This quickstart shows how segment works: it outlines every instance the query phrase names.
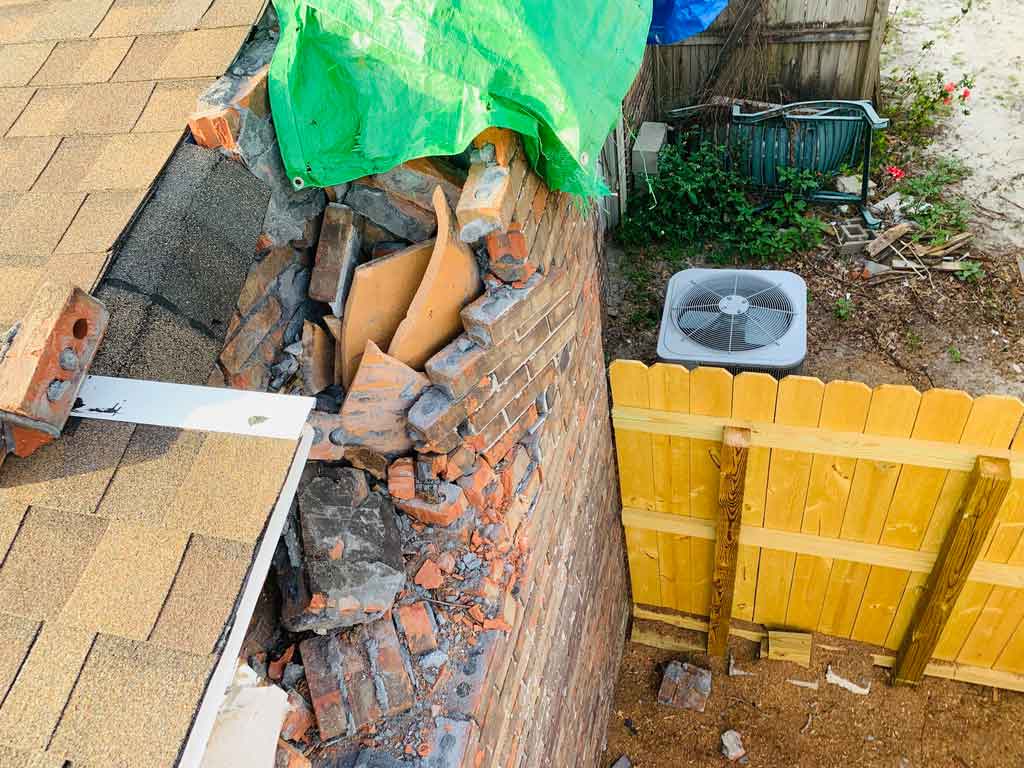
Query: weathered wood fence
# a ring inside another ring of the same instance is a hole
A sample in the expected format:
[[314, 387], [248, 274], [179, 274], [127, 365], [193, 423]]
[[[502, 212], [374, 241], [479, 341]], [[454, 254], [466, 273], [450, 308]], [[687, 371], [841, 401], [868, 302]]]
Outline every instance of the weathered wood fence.
[[[762, 41], [767, 47], [765, 58], [769, 89], [768, 100], [783, 101], [830, 98], [848, 99], [871, 98], [876, 83], [879, 54], [890, 0], [764, 0], [761, 20], [763, 27]], [[708, 30], [674, 45], [653, 47], [655, 90], [659, 112], [692, 104], [720, 60], [724, 46], [727, 54], [745, 45], [741, 36], [729, 37], [738, 21], [742, 23], [748, 0], [733, 0]], [[736, 93], [727, 95], [751, 98], [765, 98], [761, 95]]]
[[915, 683], [933, 659], [959, 665], [929, 665], [926, 672], [1024, 690], [1024, 403], [1005, 395], [973, 398], [960, 390], [934, 389], [922, 393], [909, 386], [884, 385], [871, 389], [861, 383], [792, 376], [778, 381], [765, 374], [745, 373], [734, 376], [725, 370], [615, 361], [610, 371], [627, 547], [635, 602], [708, 618], [710, 650], [721, 651], [731, 618], [848, 638], [896, 650], [895, 679]]

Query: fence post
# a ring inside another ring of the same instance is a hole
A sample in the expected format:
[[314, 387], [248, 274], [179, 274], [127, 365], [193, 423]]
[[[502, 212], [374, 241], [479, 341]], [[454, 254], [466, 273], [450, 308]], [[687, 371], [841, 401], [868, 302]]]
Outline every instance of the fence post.
[[725, 656], [727, 649], [735, 586], [745, 482], [750, 440], [750, 429], [725, 427], [721, 455], [719, 492], [714, 567], [709, 621], [708, 654]]
[[880, 73], [880, 51], [884, 38], [888, 15], [888, 11], [890, 0], [875, 0], [875, 10], [873, 15], [871, 36], [865, 58], [860, 89], [860, 98], [870, 100], [874, 98], [874, 93]]
[[893, 680], [895, 684], [915, 684], [920, 682], [949, 618], [986, 541], [1009, 489], [1011, 481], [1010, 465], [1006, 459], [979, 456], [959, 502], [954, 518], [944, 540], [934, 567], [929, 576], [925, 592], [901, 646], [894, 667]]

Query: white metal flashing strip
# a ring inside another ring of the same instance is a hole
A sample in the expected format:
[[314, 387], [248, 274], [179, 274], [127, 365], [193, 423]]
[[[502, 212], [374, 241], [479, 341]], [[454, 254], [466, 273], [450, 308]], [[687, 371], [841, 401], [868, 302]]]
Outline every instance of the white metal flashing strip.
[[[235, 672], [240, 651], [260, 593], [269, 570], [275, 549], [280, 538], [313, 442], [314, 433], [310, 426], [302, 432], [292, 463], [259, 544], [233, 617], [227, 639], [211, 676], [177, 764], [178, 768], [199, 768], [218, 713]], [[282, 399], [289, 396], [275, 396]]]
[[266, 437], [298, 440], [315, 402], [314, 398], [240, 390], [88, 375], [79, 392], [71, 416], [212, 432], [222, 432], [255, 437]]

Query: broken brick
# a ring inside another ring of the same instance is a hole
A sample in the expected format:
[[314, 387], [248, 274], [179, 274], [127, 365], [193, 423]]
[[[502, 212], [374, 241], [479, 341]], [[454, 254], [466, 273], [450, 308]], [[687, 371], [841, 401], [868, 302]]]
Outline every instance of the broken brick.
[[316, 726], [316, 722], [314, 714], [306, 701], [298, 692], [291, 690], [288, 695], [289, 710], [281, 729], [281, 737], [286, 740], [298, 742], [305, 742], [311, 739], [310, 730]]
[[709, 670], [686, 663], [673, 661], [666, 667], [657, 698], [658, 703], [680, 708], [703, 712], [711, 692], [712, 676]]
[[240, 152], [238, 141], [244, 116], [251, 113], [260, 118], [267, 117], [270, 111], [267, 87], [269, 65], [261, 68], [252, 75], [240, 76], [229, 74], [218, 79], [199, 97], [196, 111], [189, 116], [188, 124], [196, 144], [209, 149], [221, 148], [236, 155]]
[[331, 434], [331, 440], [336, 444], [367, 449], [386, 458], [396, 458], [412, 449], [412, 442], [407, 434], [406, 417], [410, 408], [429, 383], [428, 379], [394, 358], [385, 354], [371, 341], [367, 341], [362, 360], [346, 396], [340, 412], [340, 427], [337, 435]]
[[503, 435], [482, 453], [483, 458], [489, 462], [496, 463], [502, 459], [520, 439], [522, 439], [538, 420], [539, 416], [536, 406], [532, 405]]
[[436, 625], [432, 612], [425, 602], [421, 601], [411, 604], [398, 607], [396, 611], [396, 616], [406, 640], [406, 644], [410, 652], [415, 655], [420, 655], [437, 649]]
[[416, 494], [415, 487], [414, 461], [410, 458], [401, 458], [394, 461], [388, 468], [388, 491], [393, 498], [399, 500], [406, 500], [414, 498]]
[[512, 223], [507, 231], [498, 231], [487, 235], [485, 242], [488, 254], [490, 271], [506, 283], [520, 283], [526, 280], [537, 271], [537, 266], [528, 261], [528, 250], [526, 240], [518, 223]]
[[565, 269], [559, 269], [546, 276], [539, 273], [533, 274], [520, 289], [505, 285], [494, 288], [489, 288], [485, 294], [464, 308], [461, 314], [466, 333], [480, 346], [491, 347], [515, 337], [517, 332], [534, 326], [539, 317], [570, 291]]
[[473, 141], [473, 147], [481, 149], [489, 145], [493, 147], [494, 153], [494, 160], [497, 164], [505, 167], [509, 166], [520, 150], [520, 142], [518, 134], [510, 129], [492, 127], [485, 128]]
[[437, 492], [440, 500], [434, 503], [418, 498], [396, 501], [396, 506], [404, 512], [419, 521], [427, 524], [447, 527], [460, 517], [467, 509], [467, 498], [459, 486], [449, 483], [438, 483]]
[[330, 305], [333, 313], [339, 318], [343, 315], [344, 304], [358, 260], [360, 249], [360, 237], [353, 212], [348, 206], [332, 203], [326, 207], [319, 241], [316, 253], [316, 262], [312, 272], [309, 288], [310, 297]]
[[420, 568], [416, 574], [414, 580], [415, 584], [426, 589], [436, 589], [444, 583], [444, 579], [441, 571], [437, 563], [433, 560], [427, 559]]
[[268, 675], [270, 679], [276, 682], [281, 681], [285, 667], [290, 663], [294, 655], [295, 650], [295, 646], [291, 644], [280, 657], [268, 665]]
[[[481, 459], [472, 474], [461, 477], [456, 483], [462, 488], [470, 504], [478, 510], [483, 511], [489, 507], [488, 501], [493, 498], [494, 491], [499, 488], [496, 476], [489, 463]], [[487, 489], [491, 486], [495, 486], [489, 491]]]
[[304, 320], [301, 346], [300, 369], [306, 393], [312, 395], [318, 394], [335, 383], [334, 375], [335, 367], [335, 344], [326, 331], [314, 323]]
[[454, 226], [452, 212], [440, 187], [434, 189], [433, 200], [437, 223], [437, 233], [430, 261], [404, 319], [396, 330], [388, 348], [388, 354], [404, 362], [416, 370], [422, 370], [426, 361], [462, 331], [461, 309], [480, 295], [482, 288], [478, 265], [469, 247], [458, 239]]
[[475, 388], [483, 377], [495, 369], [501, 361], [502, 357], [499, 350], [479, 345], [466, 335], [461, 335], [426, 361], [425, 370], [433, 385], [440, 389], [453, 400], [458, 400]]
[[440, 158], [418, 158], [398, 165], [388, 171], [371, 176], [362, 180], [365, 184], [381, 189], [392, 197], [399, 197], [428, 211], [433, 210], [432, 198], [435, 189], [440, 187], [450, 206], [456, 207], [465, 181], [465, 173]]
[[352, 183], [342, 201], [347, 205], [371, 221], [403, 239], [418, 243], [433, 237], [437, 228], [437, 221], [434, 211], [426, 209], [398, 197], [390, 196], [382, 190], [362, 183]]
[[408, 412], [408, 427], [414, 430], [421, 441], [427, 444], [440, 444], [467, 418], [466, 399], [455, 401], [437, 387], [428, 387]]
[[511, 221], [512, 206], [507, 201], [519, 190], [512, 190], [511, 175], [508, 167], [477, 162], [472, 164], [456, 210], [456, 215], [461, 229], [460, 238], [463, 242], [471, 243], [496, 230], [507, 229]]
[[280, 302], [273, 296], [268, 296], [264, 304], [242, 321], [237, 333], [224, 345], [219, 361], [228, 374], [240, 373], [261, 342], [267, 337], [282, 318], [282, 310]]
[[476, 453], [463, 445], [461, 445], [447, 455], [447, 463], [443, 475], [444, 480], [455, 481], [472, 471], [477, 461]]
[[311, 768], [311, 763], [302, 753], [294, 747], [283, 740], [279, 739], [275, 760], [274, 768]]

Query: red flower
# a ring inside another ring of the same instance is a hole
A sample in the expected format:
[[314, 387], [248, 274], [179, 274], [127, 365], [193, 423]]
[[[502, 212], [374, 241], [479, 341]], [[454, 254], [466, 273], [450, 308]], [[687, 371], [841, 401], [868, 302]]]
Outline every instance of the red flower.
[[971, 93], [970, 89], [965, 87], [962, 92], [960, 96], [961, 100], [966, 100], [970, 97]]
[[885, 170], [888, 175], [894, 180], [899, 180], [905, 177], [906, 174], [904, 170], [896, 166], [888, 166]]
[[946, 105], [950, 105], [952, 102], [952, 98], [949, 96], [947, 96], [943, 98], [943, 104]]
[[953, 82], [947, 82], [944, 87], [944, 92], [952, 94], [956, 89], [956, 84]]

